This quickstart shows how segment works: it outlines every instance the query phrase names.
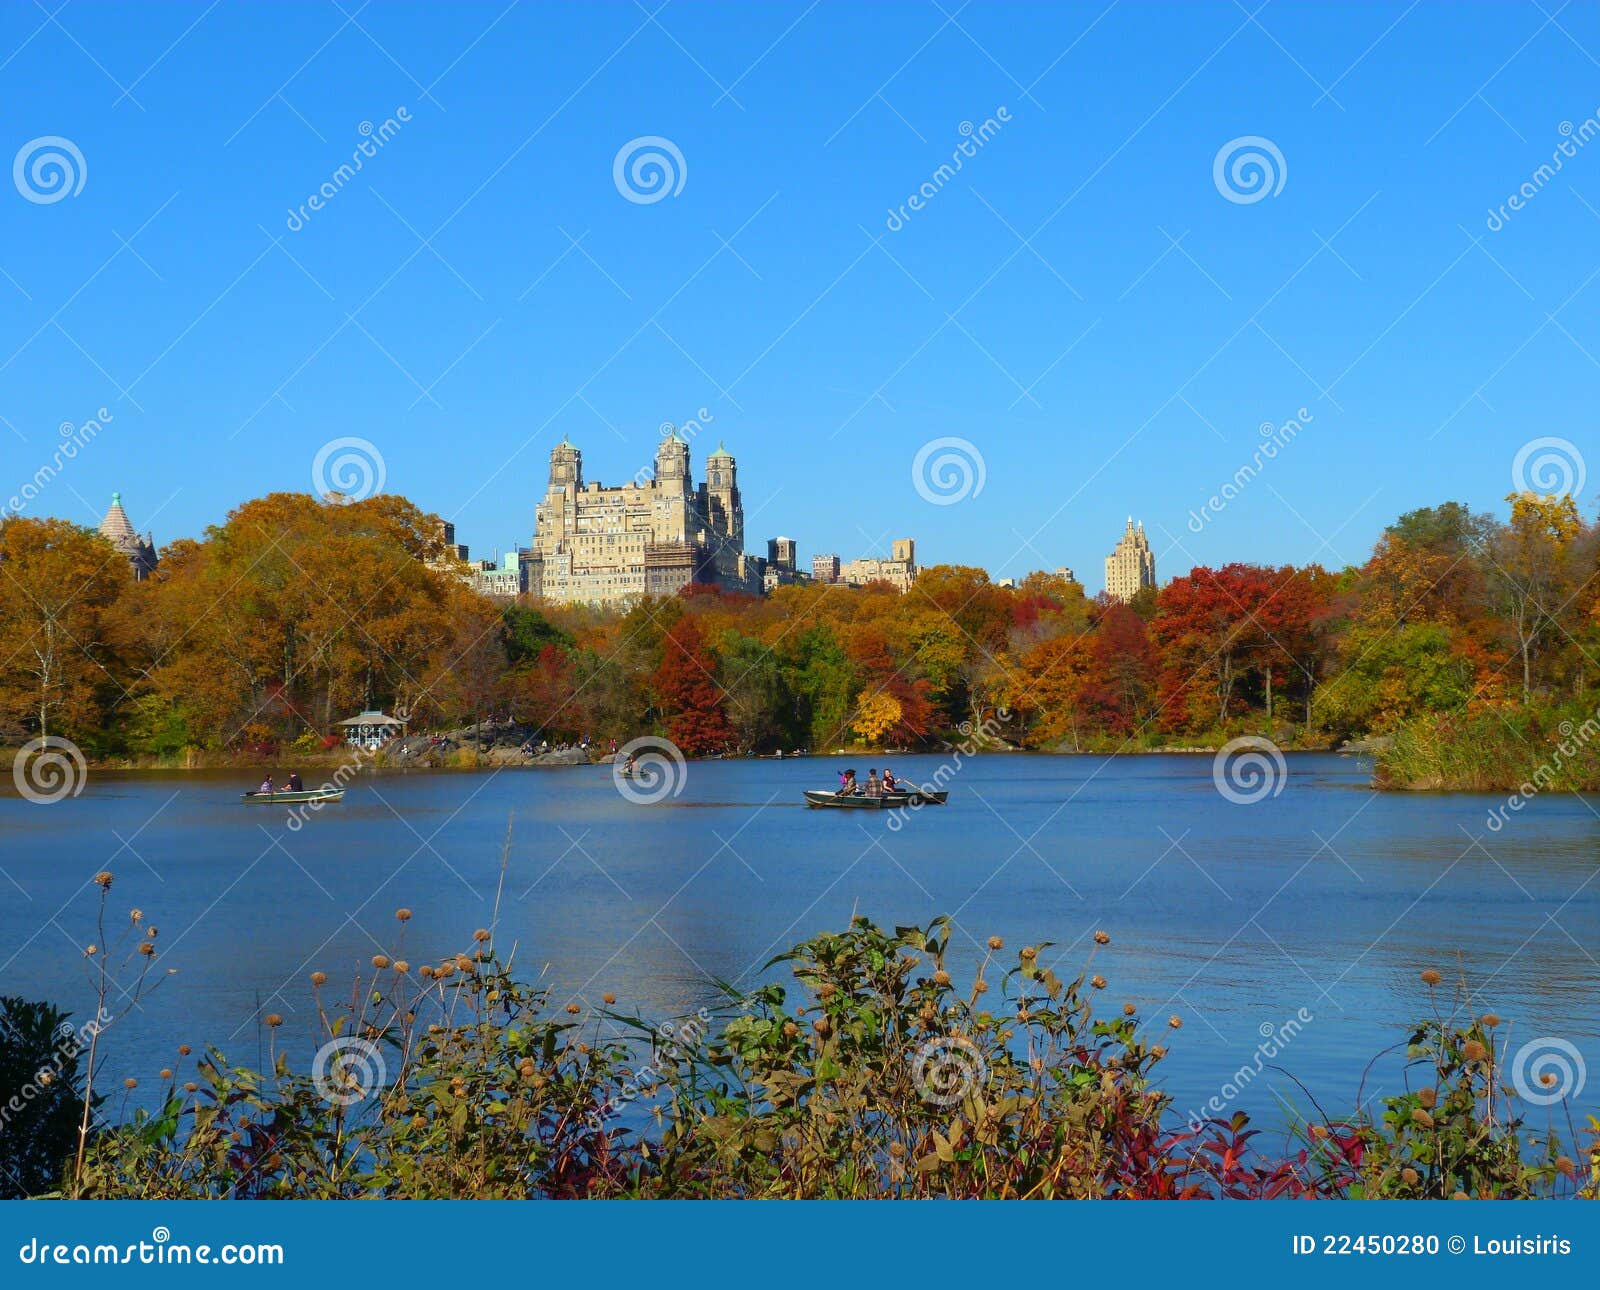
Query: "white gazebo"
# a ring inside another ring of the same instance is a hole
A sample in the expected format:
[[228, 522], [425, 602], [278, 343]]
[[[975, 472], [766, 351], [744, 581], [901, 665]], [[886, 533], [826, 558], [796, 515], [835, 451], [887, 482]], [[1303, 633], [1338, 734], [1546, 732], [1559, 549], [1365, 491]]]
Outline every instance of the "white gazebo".
[[382, 747], [392, 739], [405, 733], [406, 721], [378, 710], [365, 710], [357, 715], [336, 723], [343, 729], [345, 742], [350, 747], [367, 751], [373, 751]]

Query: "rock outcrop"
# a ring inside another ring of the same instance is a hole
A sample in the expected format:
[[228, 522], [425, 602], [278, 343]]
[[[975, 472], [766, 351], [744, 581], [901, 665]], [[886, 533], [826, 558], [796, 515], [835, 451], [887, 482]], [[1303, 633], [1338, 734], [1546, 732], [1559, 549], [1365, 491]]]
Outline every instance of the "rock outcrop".
[[470, 763], [474, 758], [490, 766], [576, 766], [589, 764], [598, 753], [592, 744], [588, 751], [576, 746], [552, 747], [542, 741], [536, 728], [508, 722], [485, 722], [432, 735], [412, 734], [396, 740], [386, 747], [382, 755], [383, 764], [404, 768], [442, 767]]

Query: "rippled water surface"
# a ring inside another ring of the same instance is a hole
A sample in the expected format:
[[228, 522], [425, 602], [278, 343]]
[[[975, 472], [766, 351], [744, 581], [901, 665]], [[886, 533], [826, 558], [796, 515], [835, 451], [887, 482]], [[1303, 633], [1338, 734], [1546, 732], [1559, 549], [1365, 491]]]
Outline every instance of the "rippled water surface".
[[[1466, 980], [1509, 1023], [1509, 1047], [1550, 1036], [1575, 1044], [1593, 1072], [1578, 1105], [1600, 1113], [1600, 820], [1593, 801], [1558, 796], [1536, 799], [1496, 834], [1485, 828], [1493, 798], [1471, 795], [1383, 795], [1368, 790], [1366, 764], [1329, 755], [1290, 756], [1282, 793], [1245, 806], [1218, 794], [1208, 756], [1080, 757], [996, 756], [969, 759], [952, 781], [949, 805], [908, 815], [897, 833], [885, 814], [805, 810], [800, 790], [834, 783], [832, 760], [691, 763], [681, 795], [647, 807], [623, 800], [605, 768], [363, 776], [344, 800], [289, 831], [281, 808], [241, 807], [242, 774], [94, 774], [81, 797], [46, 806], [0, 795], [0, 989], [93, 1013], [80, 947], [94, 939], [95, 872], [113, 870], [116, 917], [137, 905], [159, 926], [163, 967], [178, 970], [113, 1034], [114, 1072], [152, 1079], [181, 1043], [217, 1043], [236, 1062], [258, 1059], [261, 1014], [283, 1013], [289, 1042], [311, 1045], [307, 974], [320, 968], [336, 981], [397, 943], [396, 907], [414, 910], [402, 951], [415, 962], [461, 949], [492, 916], [508, 822], [513, 834], [501, 897], [500, 935], [526, 973], [543, 972], [557, 990], [593, 999], [608, 990], [653, 1018], [681, 1014], [713, 999], [712, 978], [752, 982], [775, 952], [861, 912], [888, 926], [955, 914], [964, 953], [994, 934], [1013, 947], [1047, 940], [1074, 966], [1100, 927], [1114, 938], [1095, 965], [1110, 980], [1104, 1002], [1183, 1018], [1163, 1080], [1183, 1109], [1197, 1107], [1254, 1057], [1263, 1032], [1307, 1011], [1313, 1018], [1276, 1059], [1327, 1108], [1351, 1106], [1369, 1060], [1430, 1008], [1417, 974], [1429, 965]], [[1285, 1076], [1266, 1071], [1236, 1103], [1271, 1120], [1308, 1096]], [[1403, 1075], [1393, 1060], [1374, 1068], [1365, 1092], [1390, 1092]], [[914, 779], [932, 776], [939, 760], [904, 756], [894, 767]]]

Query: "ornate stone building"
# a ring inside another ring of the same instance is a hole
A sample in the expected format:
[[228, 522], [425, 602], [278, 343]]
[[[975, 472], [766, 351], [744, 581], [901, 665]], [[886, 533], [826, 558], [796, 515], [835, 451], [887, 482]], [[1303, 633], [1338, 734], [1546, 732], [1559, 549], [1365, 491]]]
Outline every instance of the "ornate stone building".
[[113, 493], [111, 505], [99, 527], [100, 534], [111, 542], [127, 559], [136, 580], [144, 580], [156, 567], [158, 560], [151, 534], [147, 534], [142, 538], [136, 533], [121, 504], [120, 493]]
[[794, 539], [780, 536], [768, 540], [768, 551], [767, 560], [768, 568], [790, 573], [797, 572], [797, 544]]
[[915, 544], [912, 538], [893, 540], [890, 559], [864, 558], [844, 563], [839, 573], [838, 580], [850, 585], [859, 586], [872, 582], [887, 582], [900, 592], [908, 591], [918, 572], [915, 560]]
[[1137, 527], [1130, 515], [1125, 531], [1114, 550], [1105, 560], [1105, 593], [1113, 599], [1126, 602], [1144, 587], [1156, 587], [1155, 558], [1140, 521]]
[[744, 521], [735, 460], [722, 445], [707, 459], [705, 483], [694, 485], [687, 442], [672, 431], [663, 439], [657, 452], [653, 477], [610, 488], [583, 479], [581, 452], [565, 438], [551, 453], [548, 488], [537, 509], [528, 589], [552, 602], [619, 605], [647, 596], [671, 595], [692, 581], [760, 594], [762, 562], [744, 556]]

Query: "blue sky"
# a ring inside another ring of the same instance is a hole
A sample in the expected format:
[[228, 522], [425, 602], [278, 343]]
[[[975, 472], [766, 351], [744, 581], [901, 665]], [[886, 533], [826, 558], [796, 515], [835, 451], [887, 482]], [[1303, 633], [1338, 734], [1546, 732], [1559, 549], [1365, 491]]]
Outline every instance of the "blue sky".
[[[0, 493], [10, 495], [56, 452], [60, 426], [110, 411], [107, 427], [26, 509], [94, 522], [114, 488], [158, 543], [198, 532], [248, 495], [311, 486], [313, 460], [331, 439], [364, 438], [382, 455], [386, 487], [450, 518], [477, 555], [528, 541], [550, 449], [565, 433], [584, 450], [588, 478], [622, 483], [652, 459], [660, 424], [711, 416], [693, 445], [696, 471], [720, 437], [739, 458], [751, 550], [779, 532], [849, 559], [911, 534], [922, 560], [982, 564], [998, 577], [1069, 564], [1097, 591], [1102, 562], [1130, 512], [1146, 522], [1164, 580], [1199, 562], [1357, 562], [1393, 515], [1449, 498], [1498, 507], [1522, 444], [1555, 435], [1586, 451], [1600, 374], [1600, 140], [1579, 144], [1600, 106], [1600, 11], [1576, 4], [1259, 5], [701, 4], [148, 5], [8, 1], [0, 10], [0, 161], [68, 139], [82, 159], [81, 190], [44, 201], [29, 170], [0, 189]], [[983, 489], [949, 505], [926, 501], [911, 473], [920, 448], [941, 437], [965, 440], [982, 460]], [[655, 201], [627, 200], [612, 173], [619, 149], [645, 135], [669, 139], [683, 159], [681, 190]], [[1231, 201], [1213, 176], [1219, 151], [1254, 136], [1283, 158], [1273, 196]], [[1299, 408], [1311, 416], [1295, 440], [1197, 534], [1188, 518]], [[290, 218], [390, 118], [397, 126], [320, 210]], [[1569, 127], [1572, 155], [1507, 219], [1488, 218], [1555, 153]], [[956, 174], [934, 178], [967, 135], [993, 122]], [[905, 218], [889, 219], [926, 181], [935, 194]]]

